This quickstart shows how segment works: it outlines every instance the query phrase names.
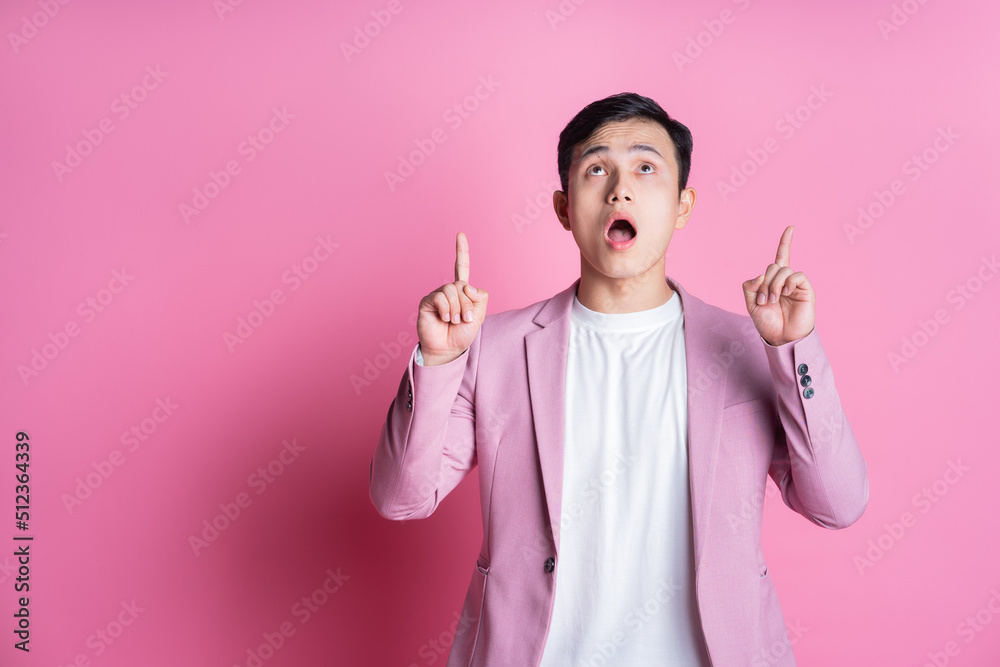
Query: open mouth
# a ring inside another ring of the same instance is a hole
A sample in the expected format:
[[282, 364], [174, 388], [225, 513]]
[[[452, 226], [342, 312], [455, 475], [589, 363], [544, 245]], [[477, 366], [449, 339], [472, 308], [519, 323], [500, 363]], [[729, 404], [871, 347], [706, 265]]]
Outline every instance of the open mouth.
[[627, 220], [623, 219], [618, 219], [613, 222], [609, 228], [607, 234], [608, 238], [613, 242], [618, 243], [626, 242], [636, 237], [636, 230], [632, 224]]

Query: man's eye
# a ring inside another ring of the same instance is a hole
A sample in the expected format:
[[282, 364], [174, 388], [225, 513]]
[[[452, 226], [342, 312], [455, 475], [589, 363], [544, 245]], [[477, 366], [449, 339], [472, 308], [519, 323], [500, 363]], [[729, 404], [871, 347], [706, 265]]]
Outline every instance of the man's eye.
[[595, 164], [590, 167], [588, 171], [589, 173], [593, 173], [593, 170], [596, 169], [602, 169], [604, 168], [599, 165], [597, 165]]
[[647, 163], [648, 164], [644, 164], [639, 168], [645, 167], [647, 167], [651, 170], [643, 173], [652, 173], [653, 169], [654, 170], [653, 166]]

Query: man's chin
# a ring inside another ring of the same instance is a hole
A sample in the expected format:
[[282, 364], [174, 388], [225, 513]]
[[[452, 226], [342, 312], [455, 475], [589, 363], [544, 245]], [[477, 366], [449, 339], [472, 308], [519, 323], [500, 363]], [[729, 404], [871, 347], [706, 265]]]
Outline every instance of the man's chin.
[[641, 267], [634, 263], [630, 262], [617, 263], [596, 268], [590, 273], [592, 278], [602, 281], [631, 281], [641, 279], [647, 275], [652, 267]]

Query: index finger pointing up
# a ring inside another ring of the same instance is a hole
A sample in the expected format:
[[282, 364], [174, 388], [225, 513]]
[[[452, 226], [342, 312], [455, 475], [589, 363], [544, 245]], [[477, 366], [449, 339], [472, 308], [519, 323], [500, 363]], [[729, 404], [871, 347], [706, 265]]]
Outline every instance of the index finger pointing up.
[[469, 250], [467, 238], [463, 232], [458, 232], [456, 239], [455, 281], [464, 281], [468, 284], [469, 278]]
[[793, 230], [793, 226], [790, 225], [785, 229], [779, 242], [775, 260], [775, 263], [782, 267], [787, 267], [790, 263], [790, 248]]

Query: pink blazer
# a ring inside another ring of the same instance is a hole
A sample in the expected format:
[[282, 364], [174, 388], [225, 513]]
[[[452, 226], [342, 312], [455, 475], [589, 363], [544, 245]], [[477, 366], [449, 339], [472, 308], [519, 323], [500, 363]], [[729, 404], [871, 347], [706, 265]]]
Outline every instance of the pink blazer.
[[[427, 517], [471, 469], [478, 467], [483, 527], [481, 550], [475, 563], [447, 667], [538, 666], [548, 632], [559, 568], [565, 381], [572, 301], [579, 279], [564, 291], [526, 307], [488, 315], [470, 348], [451, 363], [427, 368], [415, 363], [415, 346], [382, 429], [370, 468], [370, 498], [381, 516], [399, 521]], [[667, 276], [683, 307], [688, 389], [689, 476], [692, 505], [696, 591], [705, 638], [713, 666], [795, 665], [781, 608], [761, 549], [760, 532], [767, 475], [775, 481], [786, 505], [819, 526], [834, 529], [850, 526], [864, 513], [869, 495], [867, 467], [842, 408], [831, 369], [816, 330], [799, 340], [775, 348], [761, 338], [747, 315], [738, 315], [703, 302]]]

